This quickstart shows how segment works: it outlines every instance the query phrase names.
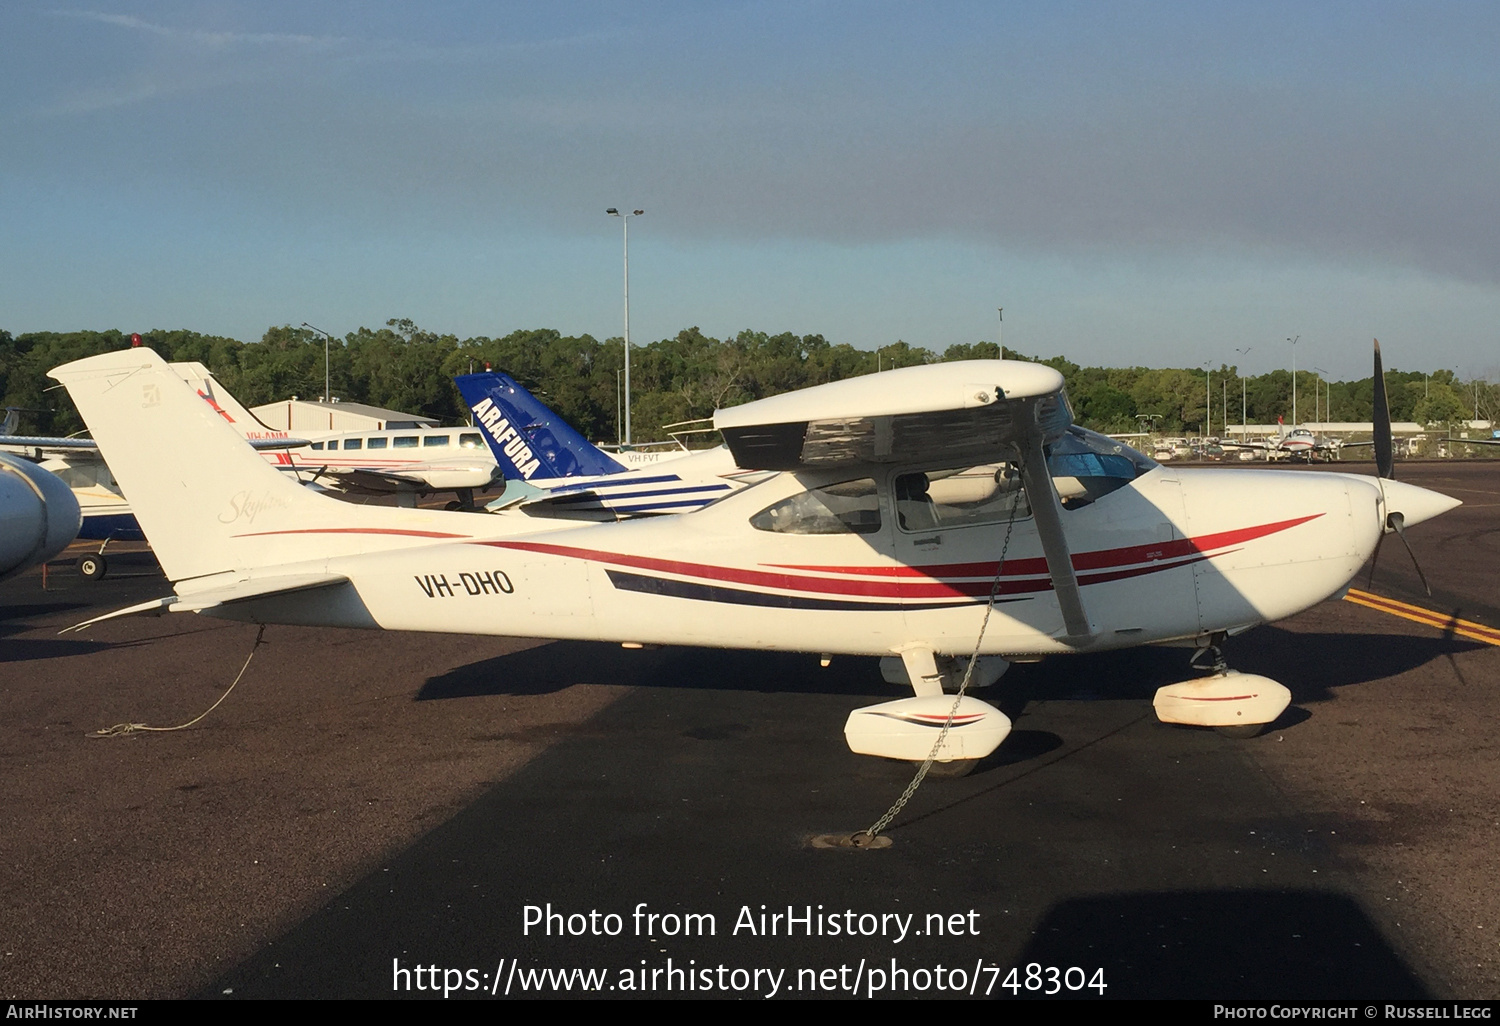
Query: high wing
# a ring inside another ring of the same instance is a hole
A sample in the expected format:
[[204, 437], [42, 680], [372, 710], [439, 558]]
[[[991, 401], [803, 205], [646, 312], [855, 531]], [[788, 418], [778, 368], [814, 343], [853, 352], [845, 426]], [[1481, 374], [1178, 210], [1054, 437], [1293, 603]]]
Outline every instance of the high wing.
[[1063, 525], [1061, 501], [1048, 470], [1045, 446], [1063, 436], [1072, 422], [1061, 373], [1043, 365], [1014, 362], [964, 361], [906, 369], [900, 377], [878, 374], [834, 382], [716, 412], [714, 421], [740, 468], [782, 471], [925, 461], [981, 462], [1010, 457], [1019, 464], [1052, 580], [1069, 637], [1081, 640], [1092, 636]]
[[788, 470], [865, 462], [890, 463], [914, 460], [982, 458], [1004, 446], [1016, 446], [1037, 433], [1045, 442], [1060, 436], [1071, 422], [1060, 373], [1044, 365], [988, 361], [964, 361], [907, 369], [895, 380], [876, 374], [821, 385], [716, 412], [713, 420], [741, 468]]

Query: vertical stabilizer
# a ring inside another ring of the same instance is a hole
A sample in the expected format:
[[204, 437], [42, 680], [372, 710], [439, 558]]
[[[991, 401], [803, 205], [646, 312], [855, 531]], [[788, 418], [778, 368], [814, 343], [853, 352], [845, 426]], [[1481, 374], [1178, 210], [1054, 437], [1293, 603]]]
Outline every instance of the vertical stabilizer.
[[288, 432], [277, 430], [266, 425], [240, 403], [212, 374], [203, 364], [196, 362], [177, 362], [169, 365], [220, 417], [246, 439], [257, 440], [288, 437]]
[[555, 478], [605, 476], [624, 472], [626, 468], [598, 448], [506, 374], [487, 372], [456, 377], [455, 381], [506, 478], [537, 482]]
[[170, 580], [177, 581], [272, 562], [286, 562], [301, 555], [295, 545], [267, 546], [271, 536], [346, 518], [351, 507], [313, 493], [281, 475], [237, 433], [220, 410], [205, 401], [154, 351], [141, 347], [91, 357], [55, 368], [49, 375], [64, 384], [126, 497]]

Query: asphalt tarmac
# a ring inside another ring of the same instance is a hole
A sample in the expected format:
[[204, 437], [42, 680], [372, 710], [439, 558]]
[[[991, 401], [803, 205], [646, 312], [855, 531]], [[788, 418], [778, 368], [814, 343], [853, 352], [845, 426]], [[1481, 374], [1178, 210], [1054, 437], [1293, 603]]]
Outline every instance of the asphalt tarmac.
[[[747, 653], [282, 627], [257, 628], [190, 615], [122, 619], [59, 638], [60, 627], [168, 590], [148, 553], [118, 555], [104, 581], [84, 582], [66, 563], [0, 585], [0, 776], [0, 992], [7, 998], [327, 997], [660, 996], [891, 996], [1289, 998], [1500, 997], [1496, 723], [1500, 650], [1454, 629], [1460, 619], [1499, 628], [1500, 463], [1400, 465], [1401, 479], [1450, 492], [1467, 505], [1408, 533], [1435, 594], [1427, 599], [1398, 540], [1387, 540], [1370, 591], [1440, 611], [1451, 623], [1436, 628], [1340, 600], [1230, 641], [1230, 664], [1286, 682], [1295, 702], [1274, 728], [1249, 742], [1156, 722], [1149, 703], [1156, 686], [1189, 677], [1184, 650], [1149, 649], [1019, 664], [987, 695], [1017, 721], [1012, 737], [968, 778], [928, 780], [893, 824], [885, 850], [816, 848], [811, 839], [868, 827], [907, 786], [910, 768], [849, 754], [841, 735], [850, 708], [902, 696], [881, 681], [874, 660]], [[255, 649], [241, 682], [218, 708], [188, 730], [95, 739], [87, 733], [122, 722], [175, 726], [209, 708]]]

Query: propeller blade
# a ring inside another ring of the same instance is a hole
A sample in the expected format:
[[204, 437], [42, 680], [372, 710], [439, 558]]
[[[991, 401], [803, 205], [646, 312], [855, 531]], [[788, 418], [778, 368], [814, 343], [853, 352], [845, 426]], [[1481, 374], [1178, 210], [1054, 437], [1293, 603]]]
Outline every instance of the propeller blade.
[[1383, 368], [1378, 338], [1374, 343], [1373, 403], [1373, 446], [1379, 477], [1391, 480], [1395, 480], [1393, 450], [1393, 440], [1388, 403], [1383, 376]]
[[1384, 537], [1384, 531], [1377, 538], [1376, 546], [1371, 558], [1369, 574], [1367, 580], [1366, 590], [1373, 590], [1373, 581], [1376, 568]]
[[1388, 518], [1389, 523], [1406, 548], [1410, 556], [1428, 597], [1432, 597], [1432, 591], [1412, 549], [1405, 536], [1404, 529], [1404, 517], [1399, 513], [1391, 513]]

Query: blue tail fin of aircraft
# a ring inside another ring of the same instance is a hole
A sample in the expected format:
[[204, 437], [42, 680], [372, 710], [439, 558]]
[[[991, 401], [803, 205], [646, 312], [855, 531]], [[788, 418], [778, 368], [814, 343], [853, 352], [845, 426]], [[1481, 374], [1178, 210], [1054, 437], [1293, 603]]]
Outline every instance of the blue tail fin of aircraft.
[[486, 372], [455, 377], [456, 383], [499, 466], [506, 478], [533, 481], [582, 476], [591, 477], [622, 473], [627, 469], [593, 444], [504, 373]]

